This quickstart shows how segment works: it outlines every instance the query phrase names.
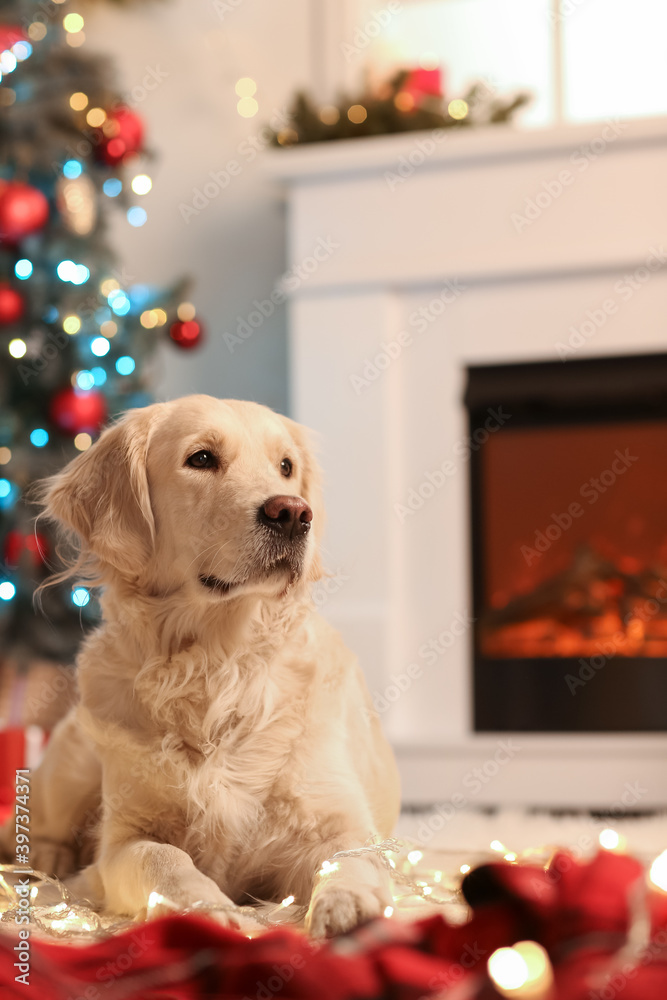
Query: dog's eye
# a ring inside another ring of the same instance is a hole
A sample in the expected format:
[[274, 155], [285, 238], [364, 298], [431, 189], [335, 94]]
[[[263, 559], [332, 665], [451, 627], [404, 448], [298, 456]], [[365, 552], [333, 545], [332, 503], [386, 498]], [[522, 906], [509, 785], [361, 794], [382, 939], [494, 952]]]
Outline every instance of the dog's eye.
[[281, 474], [288, 479], [291, 475], [293, 470], [293, 464], [289, 458], [285, 458], [281, 461], [280, 468]]
[[218, 468], [218, 461], [210, 451], [202, 450], [188, 457], [186, 464], [187, 466], [198, 469], [213, 468]]

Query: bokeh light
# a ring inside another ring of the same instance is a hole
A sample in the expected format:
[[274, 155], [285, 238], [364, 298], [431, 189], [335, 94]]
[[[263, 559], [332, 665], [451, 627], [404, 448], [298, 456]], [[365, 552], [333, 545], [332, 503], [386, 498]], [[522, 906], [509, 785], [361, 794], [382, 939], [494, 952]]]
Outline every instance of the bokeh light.
[[49, 434], [44, 428], [35, 428], [30, 435], [30, 440], [34, 447], [43, 448], [49, 441]]

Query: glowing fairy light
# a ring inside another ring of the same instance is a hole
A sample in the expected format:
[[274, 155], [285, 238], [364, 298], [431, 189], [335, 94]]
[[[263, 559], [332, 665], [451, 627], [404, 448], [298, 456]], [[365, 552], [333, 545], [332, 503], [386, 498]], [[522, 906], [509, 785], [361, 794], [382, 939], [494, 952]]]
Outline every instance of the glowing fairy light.
[[259, 112], [259, 106], [254, 97], [242, 97], [237, 104], [237, 111], [240, 116], [246, 118], [252, 118]]
[[340, 866], [338, 862], [332, 862], [325, 860], [322, 865], [319, 871], [318, 870], [318, 875], [323, 876], [330, 874], [338, 870]]
[[114, 198], [121, 193], [123, 185], [121, 180], [117, 178], [108, 178], [103, 185], [103, 193], [109, 197]]
[[31, 276], [33, 272], [33, 265], [31, 261], [25, 258], [22, 258], [16, 262], [14, 269], [16, 277], [22, 280], [25, 280]]
[[455, 99], [450, 102], [448, 106], [448, 112], [451, 118], [458, 120], [462, 120], [468, 115], [469, 109], [467, 102], [461, 99]]
[[132, 206], [127, 212], [127, 219], [130, 225], [136, 228], [143, 226], [147, 220], [147, 214], [146, 210], [139, 206]]
[[348, 109], [347, 116], [350, 121], [355, 124], [361, 124], [367, 119], [367, 110], [363, 105], [355, 104]]
[[471, 866], [467, 864], [462, 864], [459, 869], [460, 873], [464, 875], [466, 874], [471, 870]]
[[92, 371], [84, 370], [78, 372], [75, 379], [76, 386], [83, 390], [90, 390], [95, 384], [95, 378]]
[[114, 337], [118, 331], [118, 327], [116, 323], [112, 320], [107, 320], [101, 324], [100, 329], [101, 334], [108, 339], [110, 339]]
[[97, 128], [102, 126], [107, 117], [106, 113], [102, 108], [94, 107], [89, 110], [86, 115], [86, 121], [89, 126]]
[[89, 100], [88, 96], [82, 92], [75, 92], [70, 97], [69, 102], [70, 106], [73, 110], [80, 111], [84, 110], [88, 106]]
[[142, 195], [149, 193], [152, 188], [152, 179], [146, 174], [138, 174], [133, 179], [131, 183], [131, 188], [135, 194]]
[[515, 997], [527, 1000], [544, 1000], [552, 994], [553, 980], [553, 972], [547, 952], [541, 945], [534, 941], [519, 941], [514, 946], [497, 949], [490, 957], [487, 964], [489, 975], [500, 995], [509, 998]]
[[490, 845], [490, 849], [499, 853], [505, 854], [507, 852], [507, 848], [501, 842], [497, 840], [493, 840]]
[[133, 373], [136, 367], [136, 364], [133, 358], [129, 356], [122, 356], [117, 359], [115, 367], [120, 376], [127, 376]]
[[518, 951], [511, 947], [505, 947], [496, 950], [490, 957], [487, 964], [489, 975], [497, 987], [503, 990], [516, 990], [525, 985], [528, 980], [529, 972], [527, 964]]
[[195, 317], [196, 313], [195, 306], [189, 302], [181, 302], [177, 309], [177, 316], [180, 321], [185, 322], [192, 321]]
[[76, 449], [80, 451], [84, 451], [91, 447], [92, 443], [92, 438], [90, 434], [83, 432], [76, 435], [73, 442]]
[[247, 77], [243, 77], [238, 80], [235, 86], [235, 91], [238, 97], [241, 98], [253, 97], [257, 90], [257, 85], [254, 79]]
[[335, 105], [329, 105], [322, 108], [319, 113], [319, 117], [323, 124], [330, 125], [336, 125], [340, 119], [340, 111]]
[[145, 310], [140, 317], [140, 322], [143, 327], [147, 329], [151, 329], [155, 327], [158, 321], [155, 310]]
[[34, 447], [41, 448], [47, 444], [49, 440], [49, 434], [44, 428], [35, 428], [30, 435], [30, 440]]
[[79, 13], [68, 13], [63, 20], [63, 26], [66, 32], [74, 34], [80, 32], [84, 26], [84, 19]]
[[12, 51], [18, 62], [21, 62], [28, 58], [32, 53], [33, 49], [29, 42], [22, 40], [15, 43], [12, 47]]
[[30, 24], [28, 28], [28, 36], [33, 41], [40, 41], [46, 36], [46, 25], [40, 21], [35, 21]]
[[71, 314], [64, 318], [63, 323], [63, 328], [66, 333], [71, 336], [77, 334], [81, 328], [81, 321], [79, 317], [73, 314]]
[[9, 50], [4, 50], [0, 55], [0, 71], [4, 74], [10, 74], [16, 69], [17, 63], [16, 56]]
[[0, 599], [4, 601], [8, 601], [12, 600], [16, 593], [16, 588], [14, 584], [9, 581], [0, 582]]
[[384, 908], [383, 914], [385, 918], [389, 918], [393, 915], [394, 911], [394, 907], [389, 905]]
[[281, 905], [283, 907], [287, 907], [291, 905], [295, 900], [295, 898], [293, 895], [289, 895], [289, 896], [282, 900]]
[[18, 360], [26, 355], [27, 348], [26, 342], [19, 338], [12, 339], [8, 346], [8, 350], [11, 356]]
[[599, 842], [601, 847], [607, 850], [613, 851], [619, 847], [620, 841], [619, 833], [610, 828], [608, 828], [601, 831], [599, 835]]
[[408, 853], [407, 857], [410, 864], [416, 865], [423, 857], [423, 853], [419, 850], [413, 850]]
[[66, 162], [63, 167], [63, 175], [69, 179], [75, 179], [81, 176], [83, 168], [81, 162], [72, 158]]
[[660, 889], [667, 892], [667, 850], [661, 853], [653, 862], [649, 871], [649, 877], [651, 882]]
[[71, 599], [73, 604], [78, 607], [84, 607], [90, 602], [90, 593], [86, 588], [78, 587], [72, 591]]
[[98, 357], [103, 357], [109, 352], [111, 344], [105, 337], [97, 337], [92, 340], [90, 347], [92, 353]]
[[131, 307], [130, 299], [124, 291], [118, 289], [110, 294], [108, 298], [109, 305], [114, 313], [119, 316], [124, 316], [130, 311]]

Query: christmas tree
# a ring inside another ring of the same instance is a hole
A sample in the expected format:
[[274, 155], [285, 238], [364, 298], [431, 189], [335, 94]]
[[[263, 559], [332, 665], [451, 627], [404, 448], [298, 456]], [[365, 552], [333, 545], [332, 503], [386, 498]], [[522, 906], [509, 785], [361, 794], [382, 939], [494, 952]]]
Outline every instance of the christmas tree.
[[68, 2], [31, 0], [4, 1], [0, 21], [0, 608], [1, 655], [25, 667], [35, 660], [71, 663], [82, 634], [82, 625], [96, 618], [96, 601], [87, 588], [63, 583], [44, 591], [42, 613], [33, 608], [34, 590], [59, 566], [55, 540], [47, 524], [36, 522], [30, 487], [92, 444], [104, 424], [124, 410], [150, 403], [150, 358], [159, 342], [166, 339], [185, 349], [198, 345], [202, 331], [181, 285], [165, 291], [127, 283], [105, 240], [105, 215], [115, 207], [126, 213], [129, 225], [142, 226], [148, 218], [139, 198], [151, 188], [151, 179], [136, 166], [144, 149], [144, 128], [140, 117], [117, 97], [109, 65], [85, 53], [84, 19]]

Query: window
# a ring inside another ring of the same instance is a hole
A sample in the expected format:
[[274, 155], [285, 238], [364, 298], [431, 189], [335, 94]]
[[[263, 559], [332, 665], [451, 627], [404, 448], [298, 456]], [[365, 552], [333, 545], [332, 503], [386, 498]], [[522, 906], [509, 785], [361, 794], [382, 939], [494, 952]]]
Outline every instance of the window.
[[[564, 122], [580, 122], [667, 114], [667, 5], [659, 0], [411, 0], [404, 0], [387, 20], [381, 34], [367, 50], [373, 74], [387, 73], [398, 67], [436, 61], [442, 66], [445, 91], [449, 97], [460, 96], [476, 79], [485, 79], [502, 94], [525, 88], [534, 95], [531, 103], [519, 116], [523, 126], [544, 126]], [[364, 15], [383, 6], [376, 1], [365, 4]]]

